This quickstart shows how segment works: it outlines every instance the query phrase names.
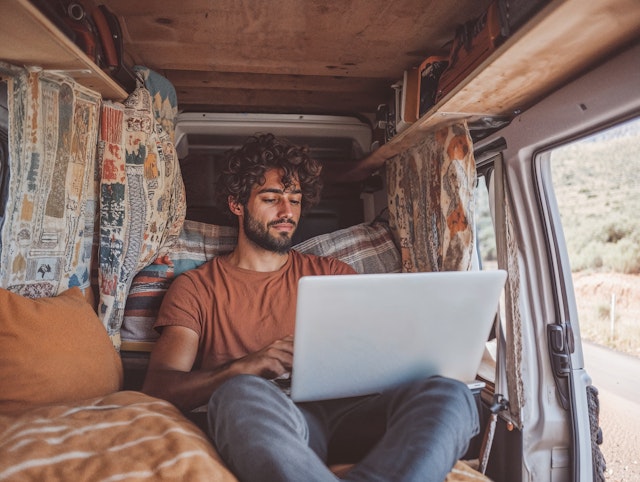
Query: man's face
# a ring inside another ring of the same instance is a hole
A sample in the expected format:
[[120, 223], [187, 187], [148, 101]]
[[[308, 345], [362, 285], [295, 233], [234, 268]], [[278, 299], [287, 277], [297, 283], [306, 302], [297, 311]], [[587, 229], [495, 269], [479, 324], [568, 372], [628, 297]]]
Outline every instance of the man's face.
[[250, 197], [244, 208], [244, 216], [242, 220], [243, 229], [248, 239], [263, 249], [283, 254], [290, 250], [292, 242], [292, 238], [300, 218], [302, 197], [298, 181], [286, 189], [282, 183], [280, 170], [272, 169], [265, 172], [265, 183], [261, 185], [254, 185]]

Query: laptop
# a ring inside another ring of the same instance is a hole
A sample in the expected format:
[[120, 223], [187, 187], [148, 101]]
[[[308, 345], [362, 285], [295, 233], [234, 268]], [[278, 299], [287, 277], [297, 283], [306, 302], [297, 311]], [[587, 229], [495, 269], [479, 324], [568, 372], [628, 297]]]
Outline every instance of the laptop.
[[495, 316], [506, 278], [505, 270], [487, 271], [309, 276], [300, 279], [297, 300], [293, 366], [291, 374], [291, 398], [297, 402], [349, 397], [372, 394], [412, 380], [438, 375], [454, 378], [466, 383], [474, 381]]

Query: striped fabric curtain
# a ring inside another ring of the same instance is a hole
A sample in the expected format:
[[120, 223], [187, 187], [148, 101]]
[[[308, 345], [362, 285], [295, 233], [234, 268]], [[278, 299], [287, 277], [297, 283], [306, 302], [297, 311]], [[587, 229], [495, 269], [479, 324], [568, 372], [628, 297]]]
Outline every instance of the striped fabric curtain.
[[474, 213], [474, 192], [476, 176], [472, 142], [465, 122], [426, 133], [422, 141], [386, 162], [386, 169], [390, 223], [396, 242], [400, 248], [403, 272], [445, 271], [468, 270], [472, 267], [474, 244], [473, 219]]

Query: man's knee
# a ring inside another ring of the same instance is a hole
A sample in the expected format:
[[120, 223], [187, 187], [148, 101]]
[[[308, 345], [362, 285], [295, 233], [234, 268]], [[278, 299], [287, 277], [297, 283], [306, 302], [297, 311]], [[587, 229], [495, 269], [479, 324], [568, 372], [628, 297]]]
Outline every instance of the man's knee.
[[412, 382], [403, 388], [405, 392], [403, 398], [410, 403], [414, 402], [427, 411], [434, 413], [439, 413], [443, 416], [460, 422], [470, 427], [474, 435], [479, 429], [479, 416], [476, 401], [471, 391], [466, 384], [454, 379], [438, 376]]
[[298, 427], [303, 421], [303, 416], [287, 396], [272, 382], [261, 377], [252, 375], [238, 375], [226, 381], [214, 391], [209, 400], [208, 407], [208, 415], [210, 427], [218, 423], [229, 425], [241, 426], [246, 423], [250, 426], [256, 423], [268, 424], [275, 421]]
[[438, 396], [442, 397], [444, 403], [449, 407], [451, 412], [470, 428], [473, 435], [477, 434], [479, 430], [479, 416], [477, 403], [473, 394], [466, 384], [454, 379], [442, 377], [432, 377], [430, 380], [432, 386], [437, 387], [433, 390], [438, 392]]

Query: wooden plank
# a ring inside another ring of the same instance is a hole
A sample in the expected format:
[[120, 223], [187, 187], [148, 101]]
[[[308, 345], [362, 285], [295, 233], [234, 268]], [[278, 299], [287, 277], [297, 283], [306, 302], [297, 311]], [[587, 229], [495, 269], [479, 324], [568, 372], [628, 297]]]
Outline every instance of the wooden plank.
[[598, 63], [640, 35], [640, 9], [636, 0], [610, 0], [586, 3], [582, 0], [555, 0], [499, 48], [446, 97], [415, 123], [362, 161], [355, 168], [341, 176], [343, 181], [361, 180], [377, 170], [389, 159], [417, 142], [425, 132], [456, 121], [482, 116], [515, 115], [582, 72]]
[[495, 56], [484, 63], [439, 106], [437, 111], [442, 116], [460, 113], [468, 117], [476, 115], [509, 115], [527, 108], [534, 102], [594, 64], [603, 60], [618, 48], [640, 34], [640, 8], [637, 0], [613, 0], [590, 2], [579, 0], [553, 1], [535, 21], [525, 27], [501, 46]]
[[348, 77], [336, 75], [332, 76], [314, 76], [279, 74], [236, 73], [235, 72], [168, 70], [162, 70], [163, 75], [169, 79], [176, 88], [216, 88], [249, 89], [254, 88], [270, 90], [324, 91], [329, 92], [383, 92], [390, 93], [390, 86], [394, 81], [376, 78]]
[[121, 352], [139, 352], [150, 353], [155, 345], [155, 342], [133, 341], [128, 341], [122, 340], [120, 348]]
[[0, 60], [19, 66], [38, 66], [48, 70], [58, 70], [70, 76], [80, 84], [98, 92], [107, 100], [121, 100], [127, 97], [126, 91], [97, 66], [88, 57], [28, 0], [3, 0], [0, 18]]
[[[202, 105], [203, 110], [219, 112], [247, 112], [247, 106], [254, 106], [253, 112], [280, 112], [285, 111], [291, 113], [327, 113], [328, 106], [336, 106], [333, 113], [350, 113], [370, 110], [371, 105], [378, 99], [386, 100], [388, 96], [386, 89], [381, 92], [369, 92], [363, 91], [355, 94], [350, 92], [305, 91], [265, 90], [267, 89], [199, 88], [176, 87], [179, 105], [186, 110], [197, 110], [195, 106]], [[202, 103], [206, 98], [206, 104]]]

